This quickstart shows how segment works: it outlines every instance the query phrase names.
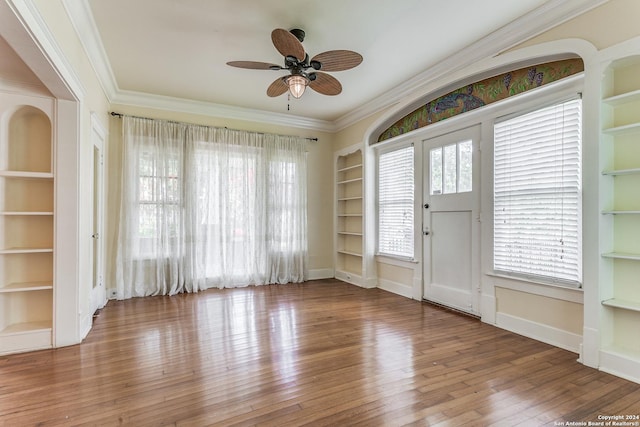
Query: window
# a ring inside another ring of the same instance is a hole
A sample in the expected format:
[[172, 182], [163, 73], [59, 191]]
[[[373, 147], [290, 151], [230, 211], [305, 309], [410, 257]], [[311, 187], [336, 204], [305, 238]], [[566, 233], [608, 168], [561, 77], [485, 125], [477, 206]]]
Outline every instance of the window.
[[161, 157], [150, 147], [141, 151], [138, 160], [139, 173], [138, 178], [138, 198], [140, 205], [138, 223], [139, 236], [143, 238], [154, 238], [163, 234], [160, 229], [161, 224], [169, 224], [166, 230], [173, 238], [177, 233], [181, 208], [180, 199], [180, 155], [173, 150], [169, 156]]
[[430, 194], [434, 195], [460, 193], [472, 191], [472, 141], [469, 140], [461, 142], [431, 149], [430, 154], [430, 169], [431, 173], [430, 182]]
[[581, 278], [581, 100], [575, 99], [497, 123], [494, 128], [494, 268], [498, 272], [545, 279], [560, 284], [580, 284]]
[[414, 146], [406, 147], [382, 153], [379, 155], [378, 175], [378, 253], [401, 257], [413, 258], [414, 252]]
[[212, 287], [230, 287], [254, 284], [298, 282], [304, 280], [307, 269], [307, 226], [306, 143], [302, 138], [255, 133], [129, 117], [123, 117], [123, 173], [121, 191], [120, 229], [118, 235], [116, 273], [119, 294], [123, 297], [190, 292]]

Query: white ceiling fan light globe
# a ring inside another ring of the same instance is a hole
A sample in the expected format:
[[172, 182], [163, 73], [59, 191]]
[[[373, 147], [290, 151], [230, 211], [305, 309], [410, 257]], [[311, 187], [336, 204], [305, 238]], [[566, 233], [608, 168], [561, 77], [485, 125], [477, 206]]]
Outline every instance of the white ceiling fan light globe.
[[291, 94], [294, 98], [299, 99], [304, 93], [306, 88], [309, 83], [309, 80], [303, 76], [299, 75], [295, 75], [288, 77], [287, 82], [288, 87]]

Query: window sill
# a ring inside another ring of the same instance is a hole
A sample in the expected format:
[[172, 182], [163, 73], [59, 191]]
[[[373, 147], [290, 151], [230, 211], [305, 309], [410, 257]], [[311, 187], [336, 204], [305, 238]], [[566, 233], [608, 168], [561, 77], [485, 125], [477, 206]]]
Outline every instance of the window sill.
[[418, 264], [418, 261], [413, 258], [406, 257], [396, 256], [385, 254], [376, 254], [375, 257], [376, 262], [384, 264], [394, 265], [404, 267], [409, 267], [413, 268], [414, 265]]
[[574, 288], [531, 279], [492, 272], [486, 272], [485, 276], [497, 279], [493, 282], [493, 286], [552, 298], [582, 304], [584, 300], [584, 292], [582, 288]]

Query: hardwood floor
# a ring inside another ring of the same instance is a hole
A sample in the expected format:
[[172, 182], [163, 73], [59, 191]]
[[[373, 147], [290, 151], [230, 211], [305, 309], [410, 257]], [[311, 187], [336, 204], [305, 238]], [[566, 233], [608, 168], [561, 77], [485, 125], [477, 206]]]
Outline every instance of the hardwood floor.
[[86, 342], [73, 347], [0, 357], [0, 426], [134, 425], [225, 426], [269, 425], [368, 426], [431, 425], [523, 426], [554, 425], [564, 422], [598, 422], [600, 415], [640, 415], [640, 386], [576, 363], [576, 355], [428, 304], [414, 301], [378, 289], [366, 290], [331, 279], [296, 285], [280, 285], [209, 291], [201, 293], [110, 302], [97, 318]]

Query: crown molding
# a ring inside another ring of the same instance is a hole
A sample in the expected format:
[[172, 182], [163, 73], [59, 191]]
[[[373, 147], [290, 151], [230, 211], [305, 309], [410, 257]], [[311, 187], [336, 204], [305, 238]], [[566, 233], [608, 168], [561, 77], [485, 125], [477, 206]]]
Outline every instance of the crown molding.
[[119, 91], [118, 86], [96, 25], [88, 0], [62, 0], [62, 3], [70, 20], [96, 74], [105, 94], [110, 101], [116, 97]]
[[332, 122], [305, 117], [244, 108], [167, 96], [120, 90], [111, 103], [116, 104], [171, 111], [245, 121], [271, 124], [332, 133], [336, 130]]
[[499, 54], [585, 12], [603, 4], [610, 0], [551, 0], [529, 13], [513, 21], [429, 68], [410, 79], [355, 109], [334, 121], [326, 121], [285, 114], [205, 102], [120, 90], [109, 63], [92, 15], [88, 0], [62, 0], [66, 10], [108, 98], [113, 103], [178, 111], [188, 113], [212, 115], [217, 117], [274, 124], [330, 132], [338, 132], [378, 112], [391, 107], [425, 89], [430, 82], [482, 60]]

